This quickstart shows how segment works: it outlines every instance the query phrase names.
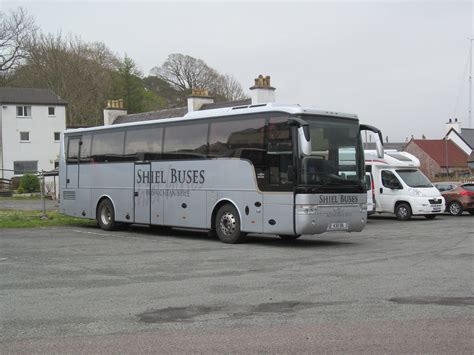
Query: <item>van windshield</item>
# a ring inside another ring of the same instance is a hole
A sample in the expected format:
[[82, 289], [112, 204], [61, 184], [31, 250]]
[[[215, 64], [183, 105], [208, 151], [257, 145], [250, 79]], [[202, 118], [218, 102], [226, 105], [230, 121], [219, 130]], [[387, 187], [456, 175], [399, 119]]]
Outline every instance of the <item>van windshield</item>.
[[420, 188], [426, 187], [426, 188], [430, 187], [434, 187], [433, 186], [426, 176], [419, 170], [408, 170], [405, 169], [401, 170], [396, 170], [397, 173], [406, 184], [411, 187]]

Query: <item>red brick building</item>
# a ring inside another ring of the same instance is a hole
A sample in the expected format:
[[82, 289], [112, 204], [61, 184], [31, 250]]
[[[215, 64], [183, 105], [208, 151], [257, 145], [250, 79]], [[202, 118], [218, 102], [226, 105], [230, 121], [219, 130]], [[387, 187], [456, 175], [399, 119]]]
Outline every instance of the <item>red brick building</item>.
[[446, 140], [440, 139], [436, 140], [422, 139], [412, 139], [403, 150], [416, 156], [420, 161], [420, 169], [427, 177], [433, 180], [439, 177], [446, 176], [448, 175], [454, 178], [469, 176], [471, 173], [468, 167], [468, 155], [454, 143], [450, 140]]

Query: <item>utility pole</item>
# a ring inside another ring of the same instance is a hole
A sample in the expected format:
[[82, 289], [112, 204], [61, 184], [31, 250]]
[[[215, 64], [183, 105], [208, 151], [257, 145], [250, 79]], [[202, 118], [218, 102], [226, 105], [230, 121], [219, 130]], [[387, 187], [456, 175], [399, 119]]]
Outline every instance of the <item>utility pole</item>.
[[470, 46], [469, 65], [469, 110], [468, 114], [469, 128], [472, 128], [472, 119], [471, 115], [472, 111], [472, 58], [473, 60], [472, 53], [472, 48], [473, 38], [471, 38], [470, 41]]

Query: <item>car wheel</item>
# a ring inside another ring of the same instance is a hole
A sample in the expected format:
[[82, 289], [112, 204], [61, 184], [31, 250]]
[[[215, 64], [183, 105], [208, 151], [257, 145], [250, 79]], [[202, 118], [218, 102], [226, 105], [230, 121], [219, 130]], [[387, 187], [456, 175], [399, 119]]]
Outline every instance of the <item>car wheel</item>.
[[117, 225], [115, 221], [115, 215], [113, 205], [109, 199], [105, 199], [100, 202], [97, 211], [97, 220], [99, 225], [101, 229], [109, 231], [115, 229]]
[[429, 220], [431, 220], [435, 219], [437, 215], [433, 214], [428, 214], [430, 215], [425, 215], [425, 218]]
[[283, 240], [287, 240], [287, 241], [291, 240], [295, 240], [301, 237], [301, 235], [279, 235], [279, 237]]
[[448, 210], [451, 215], [459, 216], [460, 215], [463, 213], [463, 209], [460, 203], [456, 201], [454, 201], [450, 203]]
[[245, 237], [245, 234], [241, 232], [240, 218], [237, 209], [231, 204], [226, 204], [220, 207], [216, 215], [215, 224], [215, 230], [218, 237], [222, 242], [232, 244], [238, 243], [242, 242]]
[[412, 211], [410, 205], [406, 203], [401, 203], [396, 207], [395, 212], [397, 220], [406, 221], [410, 219], [412, 215]]
[[469, 210], [468, 212], [472, 215], [474, 215], [474, 210]]

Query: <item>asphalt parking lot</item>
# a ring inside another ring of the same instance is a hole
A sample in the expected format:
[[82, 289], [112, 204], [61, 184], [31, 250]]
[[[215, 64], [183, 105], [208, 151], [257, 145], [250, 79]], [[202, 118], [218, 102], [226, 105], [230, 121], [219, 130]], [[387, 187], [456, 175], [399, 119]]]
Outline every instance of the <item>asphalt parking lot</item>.
[[420, 218], [401, 223], [390, 217], [373, 217], [362, 233], [329, 233], [288, 242], [270, 236], [251, 236], [245, 244], [226, 245], [202, 232], [136, 227], [114, 232], [105, 232], [93, 227], [30, 229], [5, 229], [0, 231], [0, 353], [76, 353], [161, 352], [170, 353], [193, 352], [220, 353], [224, 352], [259, 353], [265, 352], [426, 353], [472, 353], [474, 349], [473, 288], [473, 216], [443, 216], [431, 221]]

